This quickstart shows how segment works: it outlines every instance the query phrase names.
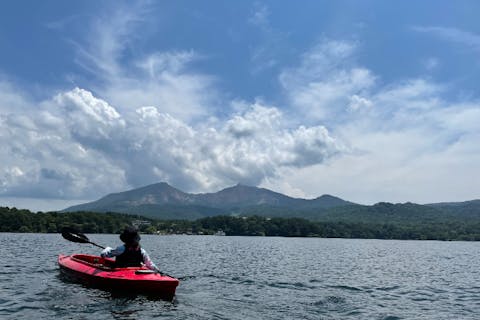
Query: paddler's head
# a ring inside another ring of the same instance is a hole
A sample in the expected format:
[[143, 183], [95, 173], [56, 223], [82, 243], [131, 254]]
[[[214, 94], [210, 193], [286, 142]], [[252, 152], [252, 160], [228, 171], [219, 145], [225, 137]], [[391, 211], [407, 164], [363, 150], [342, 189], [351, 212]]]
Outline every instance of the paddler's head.
[[135, 228], [131, 226], [127, 226], [123, 231], [120, 236], [120, 239], [124, 242], [126, 246], [130, 247], [134, 246], [138, 246], [139, 242], [141, 238], [136, 228]]

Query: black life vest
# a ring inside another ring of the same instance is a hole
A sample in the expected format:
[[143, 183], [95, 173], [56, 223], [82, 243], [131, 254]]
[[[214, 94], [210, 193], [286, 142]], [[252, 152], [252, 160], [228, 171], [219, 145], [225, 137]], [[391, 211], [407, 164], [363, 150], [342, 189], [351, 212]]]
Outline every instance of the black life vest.
[[129, 247], [125, 246], [125, 251], [120, 255], [116, 257], [115, 262], [115, 267], [121, 268], [124, 267], [136, 267], [141, 266], [141, 263], [143, 263], [143, 257], [141, 253], [141, 249], [140, 246], [136, 247]]

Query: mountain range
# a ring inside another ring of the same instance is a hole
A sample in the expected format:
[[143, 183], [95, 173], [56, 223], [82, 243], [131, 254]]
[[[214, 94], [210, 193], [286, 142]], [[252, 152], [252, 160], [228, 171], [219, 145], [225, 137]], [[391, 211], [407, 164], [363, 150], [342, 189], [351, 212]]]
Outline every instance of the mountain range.
[[323, 195], [313, 199], [294, 198], [267, 189], [243, 185], [239, 184], [213, 193], [202, 193], [198, 194], [186, 193], [163, 182], [123, 192], [109, 194], [95, 201], [66, 208], [64, 212], [86, 211], [97, 212], [113, 212], [142, 215], [148, 217], [159, 219], [172, 219], [189, 220], [218, 215], [240, 215], [245, 216], [254, 215], [270, 217], [296, 217], [319, 221], [391, 222], [397, 221], [410, 222], [449, 221], [453, 219], [469, 219], [480, 220], [480, 200], [475, 200], [464, 202], [440, 203], [423, 205], [411, 203], [395, 204], [382, 202], [371, 206], [362, 205], [347, 201], [331, 195]]

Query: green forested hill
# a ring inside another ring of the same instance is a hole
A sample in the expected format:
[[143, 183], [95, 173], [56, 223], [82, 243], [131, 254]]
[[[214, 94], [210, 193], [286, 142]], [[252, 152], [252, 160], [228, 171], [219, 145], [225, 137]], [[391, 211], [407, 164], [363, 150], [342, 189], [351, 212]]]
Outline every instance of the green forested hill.
[[110, 213], [106, 213], [102, 214], [90, 212], [61, 213], [55, 212], [43, 212], [33, 213], [28, 210], [19, 210], [15, 208], [0, 207], [0, 232], [17, 232], [54, 233], [58, 232], [65, 226], [69, 226], [88, 233], [118, 233], [125, 225], [129, 225], [136, 220], [145, 220], [145, 217], [124, 214]]
[[472, 201], [458, 202], [444, 203], [430, 204], [426, 206], [434, 208], [443, 212], [448, 215], [450, 215], [465, 218], [476, 219], [480, 219], [480, 200], [470, 200]]
[[58, 232], [65, 226], [73, 227], [84, 233], [117, 233], [126, 225], [135, 224], [141, 227], [142, 232], [153, 233], [163, 233], [212, 234], [221, 229], [229, 235], [301, 236], [356, 238], [465, 240], [480, 240], [480, 200], [455, 203], [443, 203], [423, 205], [411, 203], [395, 204], [383, 202], [371, 206], [355, 204], [332, 196], [326, 195], [310, 200], [293, 198], [265, 189], [239, 185], [209, 194], [187, 194], [164, 183], [160, 183], [120, 193], [111, 194], [97, 201], [70, 208], [64, 212], [33, 213], [27, 210], [19, 210], [15, 208], [0, 208], [0, 232]]
[[440, 210], [432, 207], [410, 203], [400, 204], [395, 204], [382, 202], [371, 206], [362, 206], [358, 205], [333, 208], [324, 213], [312, 218], [321, 221], [336, 221], [353, 222], [376, 223], [408, 223], [431, 222], [441, 222], [453, 219], [462, 218], [453, 213]]
[[438, 211], [431, 211], [422, 218], [416, 218], [423, 213], [422, 206], [415, 205], [413, 208], [421, 211], [411, 211], [405, 218], [401, 218], [405, 205], [379, 204], [378, 205], [364, 208], [365, 212], [360, 212], [353, 209], [345, 211], [340, 219], [334, 220], [332, 216], [326, 215], [324, 221], [315, 221], [299, 218], [271, 218], [256, 216], [215, 216], [198, 219], [194, 221], [188, 220], [157, 220], [127, 214], [83, 212], [65, 213], [52, 212], [44, 213], [33, 213], [27, 210], [18, 210], [14, 208], [0, 208], [0, 232], [48, 232], [53, 233], [60, 232], [63, 227], [72, 227], [83, 233], [118, 233], [127, 225], [135, 224], [140, 227], [141, 231], [147, 233], [178, 234], [212, 234], [221, 229], [228, 235], [261, 236], [315, 237], [398, 239], [463, 240], [480, 240], [480, 219], [473, 217], [466, 219], [453, 216], [445, 215], [437, 219], [432, 219]]
[[480, 221], [480, 200], [478, 205], [471, 202], [445, 206], [429, 205], [421, 205], [412, 203], [396, 204], [382, 202], [371, 206], [352, 204], [326, 208], [292, 208], [265, 206], [260, 206], [240, 208], [232, 212], [237, 215], [253, 216], [253, 215], [269, 217], [292, 218], [302, 218], [314, 221], [344, 222], [363, 223], [407, 223], [430, 222], [441, 222], [457, 220], [462, 221]]

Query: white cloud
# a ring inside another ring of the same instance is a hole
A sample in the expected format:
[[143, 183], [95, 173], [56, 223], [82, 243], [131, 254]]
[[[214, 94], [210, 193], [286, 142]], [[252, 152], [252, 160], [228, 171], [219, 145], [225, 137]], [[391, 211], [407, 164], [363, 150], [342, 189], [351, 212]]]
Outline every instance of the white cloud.
[[[82, 138], [90, 143], [99, 142], [104, 142], [107, 137], [105, 127], [109, 126], [103, 122], [116, 115], [100, 112], [104, 106], [94, 103], [90, 105], [81, 99], [84, 92], [72, 92], [64, 95], [74, 99], [68, 104], [64, 105], [52, 100], [42, 104], [34, 105], [24, 102], [21, 108], [15, 110], [8, 108], [0, 108], [0, 157], [2, 164], [0, 171], [0, 194], [4, 196], [62, 198], [92, 197], [100, 192], [109, 192], [106, 177], [113, 185], [126, 186], [123, 172], [116, 167], [110, 164], [108, 159], [98, 150], [82, 146]], [[0, 101], [1, 105], [7, 104], [10, 99], [6, 101]], [[14, 91], [9, 93], [14, 97], [18, 93]], [[15, 101], [25, 101], [20, 96]], [[77, 108], [70, 108], [73, 103]]]
[[[478, 198], [480, 171], [477, 166], [480, 159], [480, 148], [477, 142], [480, 137], [479, 131], [461, 134], [464, 128], [448, 129], [436, 126], [439, 122], [426, 120], [424, 126], [420, 127], [415, 126], [398, 128], [396, 124], [384, 126], [382, 130], [369, 129], [370, 125], [355, 124], [343, 130], [342, 135], [359, 151], [350, 153], [345, 153], [326, 163], [302, 168], [296, 171], [279, 174], [277, 178], [270, 180], [272, 186], [285, 184], [302, 188], [307, 197], [315, 197], [323, 193], [333, 194], [358, 203], [371, 204], [381, 201], [429, 203], [443, 201], [464, 201]], [[476, 115], [471, 121], [480, 121], [480, 117]]]
[[275, 177], [279, 168], [298, 168], [320, 163], [346, 149], [332, 137], [325, 128], [320, 126], [289, 128], [283, 114], [279, 109], [257, 103], [223, 121], [212, 120], [208, 123], [193, 126], [152, 106], [137, 108], [135, 112], [121, 113], [106, 101], [96, 98], [92, 93], [82, 89], [76, 88], [70, 91], [61, 93], [51, 99], [40, 104], [36, 110], [31, 105], [28, 112], [0, 112], [1, 127], [0, 132], [0, 157], [4, 165], [0, 171], [0, 196], [18, 196], [62, 198], [67, 199], [97, 197], [109, 192], [122, 190], [164, 180], [182, 189], [198, 191], [213, 190], [240, 182], [257, 186], [264, 178]]
[[139, 33], [148, 33], [150, 12], [148, 3], [140, 2], [127, 6], [117, 6], [113, 11], [108, 13], [108, 17], [101, 17], [91, 23], [84, 39], [73, 42], [76, 50], [77, 62], [83, 68], [102, 80], [95, 85], [89, 84], [89, 88], [96, 92], [101, 92], [101, 97], [117, 107], [120, 111], [132, 111], [139, 107], [147, 105], [154, 105], [162, 111], [185, 121], [189, 121], [206, 116], [216, 105], [218, 95], [214, 86], [214, 77], [190, 71], [187, 66], [204, 57], [192, 50], [177, 50], [158, 52], [139, 53], [135, 48], [141, 45]]
[[283, 114], [276, 108], [254, 104], [246, 112], [235, 115], [225, 122], [217, 122], [212, 125], [192, 127], [157, 111], [155, 108], [139, 109], [142, 121], [149, 123], [150, 130], [144, 140], [150, 142], [148, 148], [141, 148], [142, 157], [150, 158], [152, 163], [162, 162], [164, 164], [157, 167], [161, 176], [175, 184], [184, 186], [191, 190], [214, 190], [221, 187], [239, 182], [257, 186], [264, 178], [275, 176], [279, 167], [303, 166], [321, 162], [337, 153], [342, 151], [342, 146], [331, 137], [325, 128], [319, 127], [288, 129], [283, 126]]
[[270, 29], [269, 17], [270, 13], [268, 8], [266, 5], [257, 3], [256, 2], [254, 10], [251, 16], [249, 17], [248, 22], [259, 27], [263, 29]]
[[288, 49], [284, 44], [284, 40], [286, 36], [284, 33], [272, 27], [270, 20], [270, 10], [265, 4], [256, 3], [252, 13], [248, 19], [249, 24], [256, 29], [255, 35], [255, 39], [252, 39], [253, 44], [250, 48], [251, 73], [256, 74], [275, 67], [279, 62], [278, 56]]
[[175, 52], [169, 52], [155, 53], [148, 56], [142, 60], [137, 62], [138, 66], [147, 72], [151, 79], [155, 79], [159, 77], [163, 72], [176, 73], [183, 71], [183, 70], [187, 64], [199, 58], [199, 57], [195, 52], [191, 51], [179, 51]]
[[[59, 106], [63, 111], [56, 119], [63, 119], [72, 130], [71, 134], [82, 138], [100, 140], [109, 139], [125, 126], [125, 122], [116, 110], [103, 100], [96, 98], [89, 92], [75, 87], [72, 91], [60, 94], [54, 97], [55, 107]], [[46, 118], [55, 117], [53, 113], [45, 113]]]
[[132, 47], [135, 39], [132, 35], [135, 31], [141, 25], [145, 28], [144, 22], [146, 22], [145, 16], [148, 14], [149, 9], [147, 3], [143, 1], [128, 4], [128, 6], [119, 4], [102, 16], [98, 16], [85, 23], [86, 35], [83, 40], [72, 41], [77, 50], [77, 55], [76, 59], [77, 63], [93, 73], [98, 77], [102, 77], [107, 80], [118, 76], [124, 72], [122, 64], [123, 58], [127, 53], [127, 49]]
[[275, 190], [287, 192], [293, 188], [300, 188], [307, 197], [315, 197], [322, 193], [329, 193], [362, 203], [372, 203], [380, 201], [416, 201], [421, 203], [441, 201], [467, 200], [479, 197], [480, 181], [480, 171], [477, 163], [480, 158], [480, 148], [477, 142], [480, 135], [480, 101], [458, 103], [444, 98], [448, 85], [421, 78], [406, 79], [381, 86], [374, 80], [378, 77], [369, 70], [356, 65], [353, 60], [356, 45], [347, 42], [331, 41], [322, 41], [304, 54], [298, 67], [285, 69], [279, 78], [287, 92], [294, 110], [300, 109], [303, 114], [302, 119], [315, 117], [324, 120], [332, 132], [351, 148], [349, 152], [345, 152], [321, 164], [300, 168], [293, 173], [291, 168], [281, 169], [276, 177], [268, 180], [268, 186], [278, 186]]
[[352, 61], [356, 46], [352, 43], [341, 41], [322, 41], [303, 55], [300, 65], [294, 68], [285, 69], [279, 76], [280, 82], [288, 96], [293, 107], [300, 111], [304, 118], [326, 121], [332, 123], [341, 120], [345, 115], [345, 110], [352, 109], [352, 96], [360, 97], [368, 93], [369, 89], [375, 84], [375, 78], [370, 70], [355, 65]]
[[411, 29], [418, 32], [430, 34], [443, 39], [450, 42], [460, 44], [470, 48], [472, 51], [480, 52], [480, 35], [467, 31], [456, 28], [449, 27], [427, 26], [416, 26]]
[[13, 86], [7, 79], [3, 79], [0, 73], [0, 110], [7, 111], [26, 111], [30, 103], [30, 99], [26, 93]]
[[371, 101], [366, 98], [365, 98], [355, 94], [351, 96], [350, 99], [349, 109], [353, 111], [357, 111], [366, 109], [371, 108], [373, 104], [372, 101]]

